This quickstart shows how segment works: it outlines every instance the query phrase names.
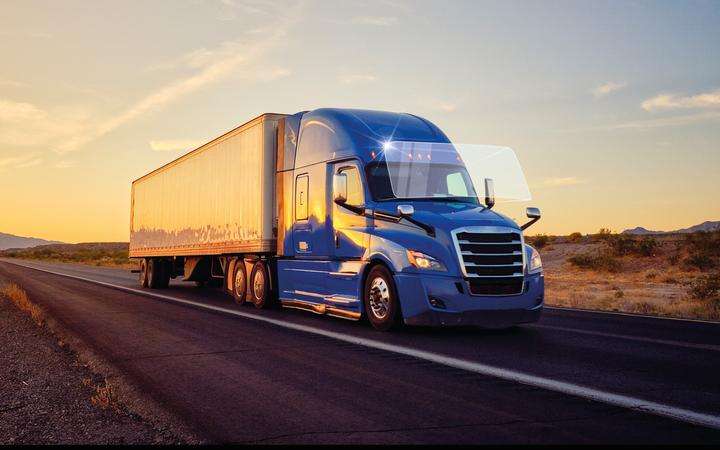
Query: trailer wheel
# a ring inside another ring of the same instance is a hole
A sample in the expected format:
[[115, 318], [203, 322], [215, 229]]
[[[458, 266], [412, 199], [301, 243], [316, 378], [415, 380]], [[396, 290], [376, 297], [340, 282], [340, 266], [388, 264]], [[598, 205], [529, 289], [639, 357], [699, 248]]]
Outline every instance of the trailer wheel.
[[166, 268], [166, 262], [158, 258], [149, 258], [147, 266], [147, 275], [149, 288], [156, 289], [167, 288], [169, 281], [169, 272]]
[[232, 277], [232, 294], [236, 303], [240, 305], [244, 304], [246, 300], [247, 290], [247, 277], [244, 263], [242, 259], [238, 259], [234, 265]]
[[269, 279], [267, 266], [263, 260], [258, 260], [254, 265], [251, 273], [249, 291], [251, 296], [251, 300], [255, 307], [259, 309], [264, 309], [269, 308], [271, 303], [270, 299], [269, 284]]
[[148, 281], [148, 260], [144, 258], [140, 261], [140, 263], [139, 282], [140, 286], [144, 288], [148, 287], [149, 282]]
[[366, 316], [374, 329], [381, 331], [387, 331], [399, 325], [401, 315], [399, 301], [392, 275], [388, 269], [381, 265], [376, 265], [370, 271], [365, 282], [364, 291], [364, 307]]
[[171, 265], [171, 261], [163, 259], [159, 259], [157, 262], [157, 266], [159, 269], [159, 277], [158, 284], [157, 288], [162, 289], [168, 288], [172, 269]]
[[148, 286], [152, 289], [157, 288], [159, 279], [159, 269], [156, 258], [149, 258], [147, 261], [147, 272]]

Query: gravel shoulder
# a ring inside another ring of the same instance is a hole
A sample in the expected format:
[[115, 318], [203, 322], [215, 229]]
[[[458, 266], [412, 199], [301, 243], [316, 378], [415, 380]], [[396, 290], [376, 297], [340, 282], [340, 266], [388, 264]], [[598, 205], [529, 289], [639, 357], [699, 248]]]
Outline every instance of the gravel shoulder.
[[133, 444], [148, 443], [167, 444], [180, 442], [170, 430], [160, 429], [127, 409], [116, 401], [112, 385], [108, 385], [104, 377], [94, 372], [80, 361], [76, 353], [54, 335], [47, 327], [38, 325], [26, 314], [18, 309], [6, 298], [0, 295], [0, 381], [0, 444]]

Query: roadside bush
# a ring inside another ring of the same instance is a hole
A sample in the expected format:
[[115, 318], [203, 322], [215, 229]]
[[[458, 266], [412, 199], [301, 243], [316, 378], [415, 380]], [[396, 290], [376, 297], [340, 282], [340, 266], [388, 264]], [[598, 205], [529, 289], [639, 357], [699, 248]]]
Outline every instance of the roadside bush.
[[582, 235], [580, 232], [572, 232], [568, 237], [568, 241], [571, 242], [575, 243], [581, 241], [583, 236]]
[[702, 270], [707, 270], [720, 266], [720, 232], [707, 233], [703, 232], [689, 234], [685, 238], [685, 243], [688, 250], [688, 255], [684, 261], [684, 265]]
[[548, 235], [542, 234], [541, 235], [537, 235], [529, 238], [530, 242], [530, 244], [537, 248], [542, 248], [549, 244], [550, 243], [552, 239]]
[[711, 299], [720, 297], [720, 271], [697, 278], [691, 285], [690, 290], [692, 297], [699, 299]]
[[610, 239], [612, 235], [612, 231], [608, 228], [602, 228], [598, 231], [599, 232], [592, 237], [594, 237], [596, 241], [604, 241]]
[[586, 253], [575, 255], [568, 258], [569, 262], [577, 267], [584, 269], [591, 269], [610, 272], [618, 272], [621, 270], [622, 266], [620, 262], [610, 254], [606, 252], [601, 252], [597, 254]]
[[655, 255], [659, 244], [657, 240], [648, 236], [638, 239], [629, 235], [613, 235], [606, 240], [606, 241], [614, 255], [618, 256], [635, 255], [648, 257]]

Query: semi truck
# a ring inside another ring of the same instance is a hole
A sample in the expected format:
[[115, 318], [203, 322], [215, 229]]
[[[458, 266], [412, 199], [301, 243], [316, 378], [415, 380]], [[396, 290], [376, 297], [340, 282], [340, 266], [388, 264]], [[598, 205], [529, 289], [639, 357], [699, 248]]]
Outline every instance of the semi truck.
[[525, 181], [512, 150], [497, 146], [465, 151], [430, 121], [412, 114], [365, 110], [323, 108], [290, 115], [265, 113], [132, 182], [129, 256], [139, 261], [139, 283], [144, 288], [163, 289], [174, 279], [221, 287], [239, 304], [249, 303], [260, 309], [281, 306], [353, 320], [367, 319], [374, 328], [385, 331], [399, 325], [507, 327], [539, 320], [544, 301], [544, 277], [539, 252], [525, 242], [522, 231], [541, 217], [538, 208], [526, 208], [529, 221], [522, 226], [492, 208], [500, 191], [519, 198], [527, 195]]

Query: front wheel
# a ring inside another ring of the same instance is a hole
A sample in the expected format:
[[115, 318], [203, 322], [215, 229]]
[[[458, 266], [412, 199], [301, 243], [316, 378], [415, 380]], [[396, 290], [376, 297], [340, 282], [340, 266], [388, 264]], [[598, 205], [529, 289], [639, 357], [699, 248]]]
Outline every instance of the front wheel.
[[371, 269], [366, 280], [364, 288], [364, 306], [366, 315], [369, 321], [374, 328], [380, 331], [387, 331], [399, 325], [401, 317], [400, 307], [396, 289], [392, 275], [388, 269], [380, 264]]

